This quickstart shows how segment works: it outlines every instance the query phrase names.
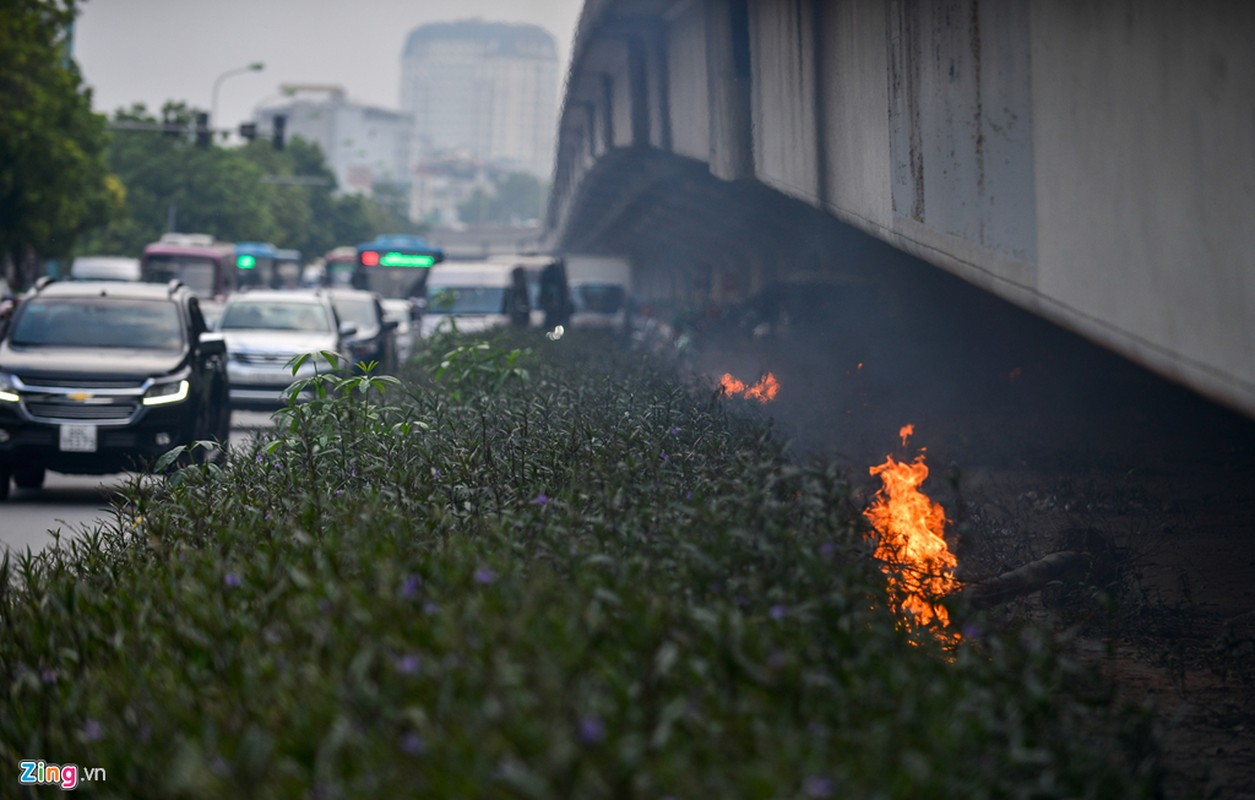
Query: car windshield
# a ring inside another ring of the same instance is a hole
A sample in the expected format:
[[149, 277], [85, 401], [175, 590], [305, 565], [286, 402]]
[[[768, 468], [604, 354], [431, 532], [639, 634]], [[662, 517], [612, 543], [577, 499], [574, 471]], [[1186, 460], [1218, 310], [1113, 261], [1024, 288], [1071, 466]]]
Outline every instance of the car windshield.
[[584, 284], [571, 287], [572, 299], [576, 311], [609, 314], [617, 313], [623, 306], [625, 295], [624, 287], [613, 284]]
[[351, 262], [328, 262], [325, 268], [325, 281], [327, 286], [345, 288], [352, 288], [355, 264]]
[[469, 287], [449, 286], [431, 286], [428, 291], [427, 314], [504, 314], [506, 289], [502, 287], [493, 287], [473, 286]]
[[139, 300], [93, 297], [89, 298], [36, 298], [29, 300], [14, 325], [9, 339], [14, 346], [39, 347], [109, 348], [127, 348], [178, 351], [183, 347], [183, 330], [176, 303], [163, 300]]
[[360, 333], [379, 327], [377, 313], [373, 299], [369, 297], [336, 297], [332, 300], [336, 311], [342, 321], [354, 323]]
[[365, 288], [384, 297], [403, 298], [422, 295], [425, 281], [428, 273], [427, 269], [375, 267], [364, 271], [365, 281]]
[[217, 267], [211, 259], [188, 256], [150, 256], [145, 259], [143, 270], [143, 280], [150, 282], [165, 283], [178, 279], [199, 297], [210, 297], [215, 293]]
[[228, 304], [219, 322], [219, 330], [259, 330], [298, 331], [327, 333], [332, 331], [331, 322], [328, 315], [322, 306], [317, 303], [249, 300]]

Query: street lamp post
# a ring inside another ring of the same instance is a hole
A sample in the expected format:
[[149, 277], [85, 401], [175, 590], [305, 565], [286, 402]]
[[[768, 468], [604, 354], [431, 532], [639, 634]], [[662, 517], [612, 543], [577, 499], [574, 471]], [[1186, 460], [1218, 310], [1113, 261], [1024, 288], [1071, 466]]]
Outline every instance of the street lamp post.
[[226, 71], [215, 80], [212, 91], [210, 121], [211, 126], [217, 126], [217, 111], [218, 93], [220, 85], [226, 78], [243, 73], [261, 71], [264, 67], [264, 62], [253, 62], [246, 66]]

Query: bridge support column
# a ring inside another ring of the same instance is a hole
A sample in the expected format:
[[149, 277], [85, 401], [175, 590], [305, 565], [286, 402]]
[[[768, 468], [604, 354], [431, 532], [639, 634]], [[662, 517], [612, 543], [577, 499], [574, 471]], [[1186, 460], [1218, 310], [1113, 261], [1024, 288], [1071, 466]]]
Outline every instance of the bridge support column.
[[713, 175], [727, 180], [750, 179], [754, 176], [749, 29], [748, 0], [706, 0], [707, 27], [706, 32], [710, 110], [710, 168]]

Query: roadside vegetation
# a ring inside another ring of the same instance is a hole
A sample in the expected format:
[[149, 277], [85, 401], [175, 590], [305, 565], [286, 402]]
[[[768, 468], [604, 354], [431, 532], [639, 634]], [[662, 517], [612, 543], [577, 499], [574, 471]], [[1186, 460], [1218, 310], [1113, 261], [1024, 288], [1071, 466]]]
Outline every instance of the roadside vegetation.
[[280, 412], [276, 429], [225, 456], [134, 484], [119, 499], [114, 520], [58, 548], [5, 561], [0, 579], [0, 760], [38, 759], [107, 769], [107, 781], [79, 785], [92, 796], [140, 798], [534, 797], [961, 798], [1154, 797], [1159, 783], [1147, 718], [1114, 704], [1110, 688], [1071, 655], [1068, 640], [1035, 627], [997, 625], [958, 607], [963, 642], [948, 649], [926, 632], [906, 633], [886, 601], [885, 584], [844, 477], [830, 468], [794, 464], [752, 404], [724, 398], [709, 386], [685, 386], [666, 365], [614, 350], [597, 337], [452, 336], [439, 338], [400, 376], [316, 377], [322, 398]]

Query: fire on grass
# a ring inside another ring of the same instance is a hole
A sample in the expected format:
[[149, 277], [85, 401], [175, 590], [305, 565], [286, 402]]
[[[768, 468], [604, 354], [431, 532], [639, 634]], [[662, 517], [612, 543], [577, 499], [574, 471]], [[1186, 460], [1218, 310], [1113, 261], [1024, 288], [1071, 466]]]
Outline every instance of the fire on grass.
[[779, 390], [779, 382], [772, 373], [768, 372], [755, 383], [750, 386], [726, 372], [720, 380], [721, 391], [727, 396], [740, 397], [756, 400], [760, 403], [765, 404], [775, 399]]
[[[950, 622], [948, 611], [938, 600], [959, 588], [954, 573], [957, 563], [944, 538], [946, 518], [943, 508], [919, 490], [920, 485], [929, 475], [922, 450], [912, 463], [898, 462], [889, 454], [884, 463], [870, 468], [871, 475], [880, 477], [882, 484], [871, 504], [864, 513], [873, 526], [876, 545], [875, 555], [887, 577], [892, 602], [904, 616], [905, 624], [913, 628], [932, 628], [943, 644], [954, 645], [960, 638], [959, 633], [946, 630]], [[899, 432], [904, 447], [914, 431], [913, 425], [905, 425]]]

